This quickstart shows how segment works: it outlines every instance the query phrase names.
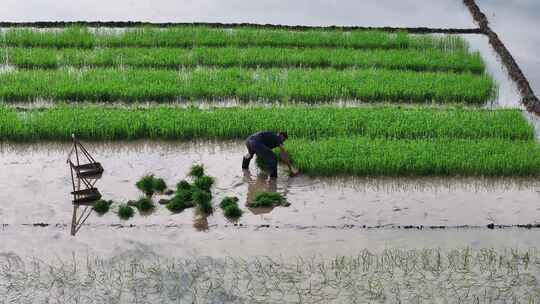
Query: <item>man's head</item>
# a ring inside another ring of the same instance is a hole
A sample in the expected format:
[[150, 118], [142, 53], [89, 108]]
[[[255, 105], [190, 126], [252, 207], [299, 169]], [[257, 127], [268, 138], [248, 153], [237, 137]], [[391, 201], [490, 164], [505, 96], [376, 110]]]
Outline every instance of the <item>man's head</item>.
[[281, 136], [281, 138], [283, 142], [287, 140], [288, 139], [288, 135], [287, 132], [284, 132], [282, 131], [277, 133], [280, 138]]

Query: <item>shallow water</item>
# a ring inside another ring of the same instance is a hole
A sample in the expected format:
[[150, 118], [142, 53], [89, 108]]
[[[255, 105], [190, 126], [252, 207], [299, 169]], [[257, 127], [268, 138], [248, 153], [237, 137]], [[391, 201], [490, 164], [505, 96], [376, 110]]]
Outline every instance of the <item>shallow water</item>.
[[385, 0], [366, 0], [362, 1], [346, 0], [334, 1], [328, 0], [274, 1], [268, 0], [258, 1], [234, 0], [225, 2], [217, 0], [184, 1], [164, 0], [151, 1], [147, 0], [143, 1], [119, 0], [114, 2], [89, 0], [72, 1], [66, 0], [33, 0], [27, 1], [5, 0], [0, 15], [1, 21], [77, 21], [81, 20], [94, 21], [126, 21], [175, 22], [198, 22], [247, 23], [299, 25], [352, 25], [375, 26], [405, 26], [414, 27], [418, 26], [445, 27], [475, 27], [466, 9], [460, 1], [446, 0], [431, 1], [425, 0], [407, 0], [403, 1]]
[[485, 106], [489, 108], [517, 108], [524, 109], [524, 107], [521, 103], [521, 97], [516, 84], [509, 76], [508, 72], [496, 53], [489, 43], [488, 37], [481, 35], [459, 35], [469, 43], [471, 51], [479, 51], [486, 65], [486, 71], [495, 81], [498, 87], [498, 95]]
[[540, 59], [538, 55], [538, 50], [540, 47], [540, 36], [537, 31], [540, 26], [540, 2], [533, 0], [506, 1], [502, 0], [477, 0], [477, 4], [486, 15], [490, 23], [490, 27], [498, 34], [500, 38], [512, 54], [528, 79], [536, 95], [540, 94]]
[[[214, 205], [224, 196], [234, 195], [240, 197], [240, 206], [245, 212], [239, 223], [252, 227], [263, 225], [298, 228], [354, 225], [358, 226], [405, 225], [434, 225], [455, 226], [459, 225], [514, 224], [540, 223], [539, 181], [526, 179], [430, 178], [311, 178], [303, 176], [290, 178], [282, 171], [276, 183], [268, 183], [265, 175], [258, 172], [253, 163], [250, 174], [240, 170], [241, 156], [246, 152], [242, 142], [205, 142], [183, 143], [138, 141], [91, 144], [86, 147], [105, 168], [103, 178], [96, 183], [104, 198], [122, 201], [139, 198], [141, 194], [134, 186], [135, 182], [145, 174], [151, 173], [164, 178], [171, 187], [184, 178], [189, 167], [195, 162], [202, 162], [207, 168], [208, 174], [217, 178]], [[2, 145], [0, 149], [1, 160], [0, 183], [0, 224], [20, 225], [38, 223], [65, 224], [70, 222], [72, 210], [70, 200], [71, 182], [68, 168], [65, 162], [70, 145], [66, 143], [40, 143], [20, 145]], [[128, 222], [121, 222], [113, 211], [102, 217], [92, 215], [86, 223], [93, 225], [117, 224], [156, 225], [160, 226], [171, 225], [190, 226], [199, 225], [192, 209], [172, 216], [163, 206], [157, 212], [149, 216], [137, 216]], [[292, 206], [286, 207], [277, 207], [272, 210], [251, 210], [244, 205], [260, 190], [277, 191], [285, 195]], [[219, 229], [233, 225], [224, 218], [219, 209], [203, 223], [202, 229]]]

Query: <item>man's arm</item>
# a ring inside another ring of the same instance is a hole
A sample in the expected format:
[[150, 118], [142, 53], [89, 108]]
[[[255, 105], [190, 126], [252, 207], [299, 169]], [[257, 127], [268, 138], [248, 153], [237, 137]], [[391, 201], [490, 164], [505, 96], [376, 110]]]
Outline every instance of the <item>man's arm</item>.
[[283, 145], [281, 145], [279, 146], [280, 150], [280, 158], [288, 167], [289, 171], [290, 171], [292, 176], [294, 176], [298, 174], [298, 172], [295, 173], [295, 172], [292, 167], [288, 154], [285, 149]]

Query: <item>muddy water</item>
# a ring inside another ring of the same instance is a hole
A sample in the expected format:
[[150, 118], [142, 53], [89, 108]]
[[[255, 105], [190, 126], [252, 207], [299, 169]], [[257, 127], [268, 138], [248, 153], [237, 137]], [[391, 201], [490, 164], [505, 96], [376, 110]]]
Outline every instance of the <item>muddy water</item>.
[[540, 3], [536, 0], [505, 1], [503, 0], [477, 0], [478, 4], [489, 20], [491, 28], [497, 33], [518, 63], [531, 84], [537, 96], [540, 92], [540, 60], [538, 56], [538, 50], [540, 47], [540, 36], [537, 29], [540, 27]]
[[21, 226], [0, 227], [0, 253], [15, 253], [22, 256], [38, 256], [42, 258], [70, 258], [73, 252], [80, 256], [95, 255], [102, 257], [126, 254], [142, 258], [156, 254], [169, 257], [211, 256], [215, 257], [234, 256], [239, 257], [268, 256], [290, 258], [316, 256], [330, 257], [356, 255], [365, 248], [378, 253], [386, 248], [414, 249], [419, 248], [434, 248], [451, 249], [467, 247], [476, 248], [540, 248], [540, 231], [510, 228], [499, 230], [477, 229], [415, 230], [378, 229], [374, 230], [344, 229], [326, 229], [308, 228], [304, 229], [231, 227], [210, 230], [202, 233], [191, 227], [144, 227], [124, 228], [84, 226], [74, 238], [69, 235], [69, 228], [55, 227], [40, 228]]
[[498, 87], [498, 92], [497, 97], [490, 101], [486, 106], [489, 108], [524, 108], [520, 101], [521, 99], [516, 83], [510, 79], [507, 69], [504, 66], [496, 53], [489, 43], [489, 41], [487, 37], [483, 35], [459, 35], [468, 42], [472, 51], [479, 51], [486, 65], [486, 71], [495, 81]]
[[[492, 222], [499, 224], [540, 223], [539, 183], [531, 180], [448, 179], [330, 178], [287, 177], [282, 173], [276, 184], [268, 184], [252, 165], [251, 173], [244, 175], [240, 168], [240, 157], [245, 152], [240, 142], [211, 142], [181, 143], [143, 141], [91, 144], [85, 145], [105, 167], [105, 173], [97, 185], [106, 198], [123, 201], [140, 197], [133, 183], [143, 174], [154, 173], [172, 184], [180, 180], [193, 162], [202, 162], [207, 166], [209, 174], [217, 178], [217, 185], [213, 191], [217, 199], [226, 195], [237, 195], [245, 215], [236, 224], [226, 221], [218, 207], [213, 215], [203, 219], [190, 210], [173, 216], [161, 205], [156, 213], [144, 217], [137, 214], [131, 221], [120, 221], [113, 211], [100, 218], [93, 213], [75, 238], [69, 235], [72, 208], [69, 195], [71, 182], [65, 161], [70, 145], [63, 143], [3, 144], [0, 149], [0, 253], [55, 259], [92, 254], [100, 256], [133, 255], [141, 257], [157, 254], [171, 257], [202, 256], [274, 256], [294, 259], [298, 256], [320, 256], [353, 255], [366, 248], [376, 252], [388, 248], [439, 248], [472, 247], [521, 248], [540, 247], [540, 231], [513, 228], [490, 230], [485, 228], [401, 229], [386, 227], [365, 230], [362, 225], [485, 225]], [[263, 189], [281, 192], [292, 205], [271, 210], [251, 210], [244, 205], [255, 192]], [[36, 223], [50, 224], [44, 227], [32, 225]]]
[[[189, 167], [195, 162], [204, 163], [209, 174], [217, 178], [214, 205], [224, 196], [234, 195], [240, 197], [240, 205], [245, 212], [239, 223], [251, 227], [265, 225], [294, 228], [346, 226], [417, 225], [442, 225], [447, 226], [468, 225], [540, 223], [540, 183], [534, 180], [438, 178], [404, 179], [376, 178], [311, 178], [303, 176], [290, 178], [282, 171], [276, 183], [268, 183], [265, 174], [258, 171], [253, 163], [249, 174], [240, 169], [241, 156], [245, 153], [242, 142], [207, 142], [181, 143], [140, 141], [91, 144], [86, 146], [104, 166], [106, 171], [97, 184], [104, 198], [123, 202], [142, 196], [133, 184], [144, 174], [151, 173], [164, 178], [171, 187], [184, 178]], [[70, 222], [72, 210], [70, 202], [71, 181], [68, 168], [65, 162], [70, 145], [57, 143], [21, 145], [2, 145], [0, 151], [1, 158], [0, 183], [0, 224], [18, 225], [35, 223], [66, 224]], [[226, 220], [218, 208], [213, 215], [201, 222], [191, 209], [173, 216], [162, 206], [151, 216], [137, 216], [128, 222], [121, 222], [113, 211], [102, 217], [92, 215], [86, 222], [91, 225], [123, 224], [194, 227], [202, 230], [222, 229], [234, 224]], [[288, 207], [277, 207], [272, 210], [255, 210], [247, 208], [246, 203], [260, 190], [278, 191], [284, 195], [292, 205]]]
[[162, 0], [152, 1], [140, 1], [120, 0], [113, 3], [101, 0], [96, 1], [85, 0], [79, 1], [57, 0], [32, 0], [28, 1], [6, 0], [0, 13], [0, 20], [7, 21], [76, 21], [80, 20], [95, 21], [121, 21], [184, 22], [263, 23], [295, 25], [353, 25], [376, 26], [412, 26], [451, 27], [475, 27], [467, 11], [460, 1], [446, 0], [431, 1], [425, 0], [407, 0], [403, 1], [383, 0], [368, 0], [360, 1], [348, 0], [332, 1], [328, 0], [318, 1], [305, 0], [295, 1], [272, 1], [268, 0], [258, 1], [236, 0], [224, 2], [217, 0], [187, 1]]

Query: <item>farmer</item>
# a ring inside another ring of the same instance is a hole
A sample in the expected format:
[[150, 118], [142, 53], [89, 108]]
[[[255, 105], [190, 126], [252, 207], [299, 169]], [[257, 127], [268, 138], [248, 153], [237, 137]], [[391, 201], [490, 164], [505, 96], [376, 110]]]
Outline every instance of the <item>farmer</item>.
[[277, 133], [265, 131], [256, 133], [248, 137], [246, 141], [246, 145], [248, 152], [243, 158], [242, 169], [248, 169], [251, 160], [255, 154], [261, 159], [270, 171], [270, 178], [277, 178], [277, 158], [272, 149], [279, 147], [280, 149], [280, 159], [287, 164], [292, 176], [299, 174], [294, 172], [290, 163], [288, 155], [283, 146], [288, 137], [287, 132], [279, 132]]

